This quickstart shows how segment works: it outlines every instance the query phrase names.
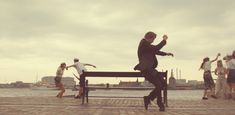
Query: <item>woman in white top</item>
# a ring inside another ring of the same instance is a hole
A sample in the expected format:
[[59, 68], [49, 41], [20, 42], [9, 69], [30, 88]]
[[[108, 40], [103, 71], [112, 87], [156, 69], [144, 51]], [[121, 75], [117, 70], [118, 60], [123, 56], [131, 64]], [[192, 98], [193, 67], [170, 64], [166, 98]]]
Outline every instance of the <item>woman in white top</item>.
[[[225, 75], [226, 77], [227, 69], [224, 67], [223, 66], [222, 60], [218, 60], [217, 63], [217, 68], [215, 70], [215, 75], [219, 76], [218, 77], [216, 81], [216, 96], [218, 97], [222, 96], [221, 97], [226, 98], [226, 97], [227, 81]], [[222, 95], [221, 94], [222, 92]]]
[[54, 80], [55, 80], [55, 84], [57, 88], [58, 86], [61, 91], [57, 94], [57, 96], [55, 97], [62, 98], [63, 96], [63, 94], [65, 91], [64, 85], [61, 83], [63, 82], [61, 82], [64, 71], [65, 67], [66, 69], [66, 64], [65, 63], [61, 63], [56, 72], [56, 76]]
[[208, 57], [204, 58], [202, 63], [199, 69], [199, 70], [202, 69], [204, 70], [204, 74], [203, 75], [205, 88], [204, 90], [204, 94], [202, 99], [205, 100], [209, 99], [208, 98], [208, 94], [207, 90], [210, 90], [212, 92], [211, 95], [212, 98], [216, 98], [215, 93], [215, 86], [211, 73], [211, 63], [215, 62], [218, 58], [220, 55], [219, 53], [216, 58], [214, 60], [210, 61], [210, 59]]
[[235, 52], [234, 50], [232, 56], [227, 56], [224, 58], [226, 61], [228, 74], [227, 81], [228, 85], [230, 89], [230, 93], [229, 98], [232, 98], [232, 94], [231, 96], [233, 90], [235, 90]]

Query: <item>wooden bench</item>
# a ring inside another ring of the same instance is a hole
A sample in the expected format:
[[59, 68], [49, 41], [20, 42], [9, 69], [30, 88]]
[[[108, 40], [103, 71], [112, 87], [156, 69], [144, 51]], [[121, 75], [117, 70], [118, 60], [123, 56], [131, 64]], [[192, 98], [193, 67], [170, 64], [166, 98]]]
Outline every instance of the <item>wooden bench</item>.
[[[91, 77], [97, 78], [100, 77], [117, 77], [122, 78], [127, 77], [131, 78], [132, 77], [144, 77], [144, 75], [139, 72], [94, 72], [88, 71], [90, 72], [85, 72], [83, 73], [86, 79], [87, 79]], [[164, 86], [162, 92], [163, 90], [163, 102], [166, 106], [166, 107], [168, 106], [167, 99], [167, 71], [165, 72], [159, 72], [163, 78], [164, 82]], [[89, 89], [107, 89], [107, 88], [97, 87], [89, 87], [88, 84], [88, 80], [86, 80], [86, 82], [83, 95], [82, 96], [82, 104], [84, 104], [84, 101], [86, 97], [86, 101], [88, 104]], [[133, 87], [135, 88], [129, 87], [114, 87], [112, 88], [108, 88], [109, 89], [128, 89], [132, 90], [141, 89], [154, 89], [152, 88], [146, 87], [148, 88], [142, 87]], [[134, 98], [133, 96], [132, 98]]]

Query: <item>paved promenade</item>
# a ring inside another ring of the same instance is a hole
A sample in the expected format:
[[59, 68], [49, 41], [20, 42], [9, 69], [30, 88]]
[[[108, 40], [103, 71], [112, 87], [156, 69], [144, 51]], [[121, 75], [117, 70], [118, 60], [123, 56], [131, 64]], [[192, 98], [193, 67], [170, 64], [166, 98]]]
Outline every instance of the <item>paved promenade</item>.
[[175, 100], [169, 100], [169, 106], [166, 110], [166, 112], [159, 112], [155, 106], [151, 105], [148, 111], [144, 110], [143, 103], [142, 99], [138, 98], [134, 99], [101, 99], [95, 98], [89, 100], [89, 104], [81, 105], [81, 100], [79, 99], [68, 98], [58, 99], [54, 97], [0, 97], [0, 115], [235, 115], [235, 100], [218, 100], [210, 99], [205, 101], [201, 100], [191, 100], [187, 99]]

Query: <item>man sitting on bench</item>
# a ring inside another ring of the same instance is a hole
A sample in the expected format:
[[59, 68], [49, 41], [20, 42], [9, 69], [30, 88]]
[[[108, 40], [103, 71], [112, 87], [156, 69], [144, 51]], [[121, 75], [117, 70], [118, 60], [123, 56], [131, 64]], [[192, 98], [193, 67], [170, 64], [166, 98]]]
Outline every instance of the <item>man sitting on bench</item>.
[[157, 96], [157, 103], [160, 109], [158, 110], [161, 111], [165, 111], [165, 107], [162, 101], [161, 92], [161, 91], [163, 88], [163, 78], [155, 68], [157, 67], [158, 63], [157, 59], [155, 55], [168, 56], [173, 56], [173, 54], [171, 53], [166, 53], [159, 50], [166, 44], [167, 37], [168, 39], [167, 35], [165, 35], [163, 36], [163, 40], [157, 45], [151, 45], [154, 41], [157, 35], [153, 32], [147, 32], [144, 37], [140, 42], [138, 49], [138, 54], [139, 64], [135, 66], [134, 70], [140, 70], [143, 75], [144, 75], [146, 80], [147, 80], [155, 86], [155, 89], [152, 90], [148, 96], [144, 96], [144, 104], [146, 111], [148, 108], [149, 103], [150, 105], [150, 101], [153, 101]]

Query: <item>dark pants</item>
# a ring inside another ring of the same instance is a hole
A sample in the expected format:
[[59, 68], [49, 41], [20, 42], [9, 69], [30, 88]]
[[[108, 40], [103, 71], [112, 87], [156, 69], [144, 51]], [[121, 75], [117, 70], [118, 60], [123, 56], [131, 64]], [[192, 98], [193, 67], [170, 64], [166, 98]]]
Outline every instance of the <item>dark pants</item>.
[[156, 69], [148, 69], [150, 70], [145, 70], [140, 72], [146, 77], [144, 78], [155, 86], [155, 89], [152, 90], [148, 96], [148, 98], [151, 100], [155, 100], [153, 99], [157, 98], [157, 103], [159, 107], [164, 107], [164, 105], [162, 101], [162, 91], [164, 83], [163, 76], [161, 75], [162, 73], [157, 71]]
[[79, 83], [80, 87], [85, 87], [85, 76], [82, 74], [81, 73]]

